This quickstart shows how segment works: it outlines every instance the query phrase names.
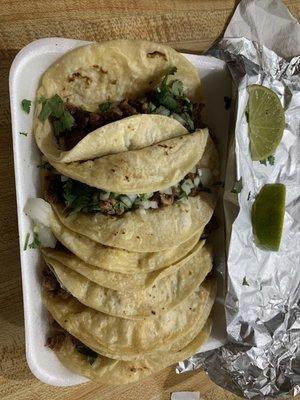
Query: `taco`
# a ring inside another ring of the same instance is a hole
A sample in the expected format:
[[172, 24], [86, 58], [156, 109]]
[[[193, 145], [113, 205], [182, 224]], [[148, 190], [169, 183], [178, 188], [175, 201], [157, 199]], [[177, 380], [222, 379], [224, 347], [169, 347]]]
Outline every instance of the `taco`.
[[[142, 286], [141, 288], [124, 290], [124, 286], [120, 291], [101, 286], [55, 260], [49, 260], [48, 264], [51, 268], [61, 286], [76, 298], [83, 304], [89, 307], [107, 314], [131, 319], [136, 318], [143, 318], [149, 316], [160, 314], [175, 306], [183, 300], [199, 286], [203, 281], [212, 268], [212, 261], [211, 250], [208, 246], [203, 247], [200, 241], [196, 249], [190, 258], [179, 266], [171, 267], [171, 271], [165, 273], [148, 287]], [[122, 280], [122, 274], [119, 274], [119, 280]]]
[[104, 245], [118, 248], [134, 252], [155, 252], [165, 250], [172, 247], [177, 246], [186, 241], [198, 232], [203, 230], [205, 226], [211, 218], [215, 204], [215, 198], [211, 193], [201, 192], [195, 197], [189, 197], [180, 202], [176, 202], [169, 206], [159, 208], [146, 211], [139, 209], [124, 213], [121, 217], [102, 213], [85, 213], [81, 212], [71, 215], [66, 214], [62, 205], [58, 204], [51, 204], [62, 224], [71, 230], [88, 237], [93, 240]]
[[66, 249], [64, 248], [53, 249], [49, 248], [43, 248], [42, 251], [46, 264], [55, 269], [56, 264], [58, 269], [65, 271], [69, 269], [76, 272], [91, 281], [101, 286], [121, 292], [124, 291], [130, 291], [133, 289], [145, 289], [155, 284], [160, 280], [172, 274], [193, 258], [196, 252], [204, 245], [205, 241], [200, 241], [184, 259], [168, 267], [147, 273], [140, 272], [133, 274], [115, 272], [103, 269], [86, 263]]
[[[155, 118], [146, 118], [141, 132], [134, 114], [160, 114], [167, 120], [173, 119], [191, 132], [201, 125], [199, 121], [200, 81], [196, 68], [182, 55], [166, 45], [144, 41], [116, 40], [107, 42], [95, 43], [78, 48], [66, 54], [47, 70], [41, 80], [37, 95], [37, 102], [34, 121], [34, 131], [38, 146], [48, 159], [61, 162], [68, 162], [92, 159], [101, 156], [141, 148], [178, 135], [177, 129], [155, 129]], [[117, 126], [113, 125], [117, 120]]]
[[124, 360], [141, 359], [147, 354], [156, 353], [166, 351], [179, 350], [186, 337], [192, 340], [189, 334], [191, 330], [196, 337], [198, 327], [199, 331], [207, 319], [215, 297], [216, 290], [215, 281], [207, 280], [201, 287], [199, 292], [194, 292], [178, 305], [158, 316], [136, 320], [120, 318], [101, 313], [85, 306], [72, 297], [63, 300], [60, 296], [52, 296], [43, 290], [43, 301], [46, 307], [55, 320], [67, 331], [93, 350], [107, 357]]
[[[182, 261], [188, 256], [189, 258], [200, 238], [201, 232], [198, 232], [189, 239], [179, 245], [160, 252], [145, 253], [137, 252], [130, 252], [121, 249], [105, 246], [71, 230], [62, 224], [54, 212], [50, 216], [50, 226], [53, 233], [60, 243], [80, 259], [87, 264], [95, 271], [100, 268], [106, 271], [131, 275], [156, 271], [176, 264]], [[72, 262], [71, 258], [68, 259]]]
[[196, 131], [192, 134], [181, 136], [154, 144], [139, 150], [134, 150], [106, 156], [82, 162], [65, 163], [61, 163], [50, 161], [50, 164], [60, 173], [75, 180], [107, 192], [112, 192], [122, 194], [149, 193], [165, 189], [179, 183], [196, 165], [201, 158], [204, 152], [208, 136], [208, 129]]
[[178, 351], [152, 354], [141, 360], [131, 361], [124, 361], [108, 358], [92, 350], [66, 332], [61, 331], [50, 337], [47, 343], [49, 347], [55, 351], [62, 364], [76, 373], [85, 376], [93, 381], [103, 384], [112, 385], [121, 385], [141, 380], [173, 364], [183, 360], [193, 355], [203, 344], [208, 338], [211, 331], [212, 323], [209, 318], [202, 330], [198, 334], [188, 345]]

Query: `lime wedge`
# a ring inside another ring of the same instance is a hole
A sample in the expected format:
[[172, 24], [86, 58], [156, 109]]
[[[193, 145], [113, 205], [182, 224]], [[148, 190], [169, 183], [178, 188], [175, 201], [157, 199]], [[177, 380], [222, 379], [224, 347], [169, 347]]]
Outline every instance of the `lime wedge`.
[[277, 95], [270, 89], [261, 85], [251, 85], [247, 88], [249, 95], [248, 103], [247, 107], [251, 157], [253, 161], [263, 160], [274, 153], [281, 140], [285, 124], [285, 117], [283, 108]]
[[279, 249], [281, 239], [285, 209], [285, 185], [281, 184], [265, 184], [262, 188], [256, 198], [252, 207], [252, 224], [253, 232], [256, 244], [260, 247], [267, 250], [276, 251]]

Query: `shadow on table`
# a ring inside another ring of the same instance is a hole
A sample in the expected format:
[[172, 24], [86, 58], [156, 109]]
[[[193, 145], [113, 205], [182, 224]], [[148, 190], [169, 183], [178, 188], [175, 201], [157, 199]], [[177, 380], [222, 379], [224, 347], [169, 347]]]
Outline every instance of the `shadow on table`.
[[18, 50], [14, 49], [10, 49], [4, 50], [0, 49], [0, 147], [1, 151], [0, 164], [0, 238], [0, 322], [1, 330], [0, 353], [0, 375], [8, 379], [18, 380], [19, 379], [28, 379], [31, 375], [26, 363], [24, 341], [24, 329], [21, 278], [19, 255], [18, 230], [17, 223], [15, 189], [10, 112], [9, 101], [9, 82], [8, 84], [10, 66]]

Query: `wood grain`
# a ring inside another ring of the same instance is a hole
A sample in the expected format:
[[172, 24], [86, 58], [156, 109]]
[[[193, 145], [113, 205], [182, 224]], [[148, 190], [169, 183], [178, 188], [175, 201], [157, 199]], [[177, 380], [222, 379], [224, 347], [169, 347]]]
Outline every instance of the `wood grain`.
[[[201, 372], [185, 375], [176, 375], [173, 367], [143, 382], [119, 388], [110, 388], [92, 383], [70, 388], [54, 388], [41, 383], [32, 375], [27, 366], [25, 358], [23, 315], [16, 210], [9, 103], [8, 80], [9, 68], [14, 57], [23, 46], [38, 38], [53, 36], [90, 40], [103, 40], [119, 38], [142, 38], [163, 42], [167, 42], [177, 49], [194, 52], [204, 51], [221, 35], [237, 2], [232, 0], [172, 0], [119, 1], [113, 0], [100, 1], [92, 0], [30, 0], [0, 0], [0, 175], [1, 179], [0, 194], [0, 355], [0, 398], [4, 400], [52, 400], [56, 399], [73, 400], [81, 399], [90, 400], [168, 400], [172, 391], [200, 391], [203, 399], [236, 399], [237, 397], [216, 386]], [[288, 0], [287, 4], [294, 16], [300, 17], [300, 0]]]

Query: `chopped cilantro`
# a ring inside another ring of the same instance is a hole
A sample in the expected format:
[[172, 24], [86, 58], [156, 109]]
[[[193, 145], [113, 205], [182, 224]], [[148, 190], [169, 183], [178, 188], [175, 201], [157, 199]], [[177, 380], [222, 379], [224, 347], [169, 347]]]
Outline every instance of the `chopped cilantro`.
[[98, 356], [98, 354], [86, 346], [82, 344], [79, 344], [75, 346], [76, 351], [81, 354], [85, 355], [87, 357], [88, 361], [91, 365], [94, 363]]
[[250, 286], [248, 282], [247, 281], [246, 276], [244, 276], [242, 284], [244, 286]]
[[193, 106], [189, 99], [185, 93], [182, 81], [176, 79], [169, 83], [168, 82], [169, 75], [174, 75], [177, 71], [177, 67], [171, 67], [166, 72], [160, 84], [155, 88], [148, 107], [148, 112], [163, 115], [169, 115], [175, 118], [187, 128], [192, 133], [195, 129], [193, 117]]
[[262, 159], [264, 160], [260, 160], [260, 164], [262, 164], [266, 166], [267, 164], [267, 159]]
[[24, 132], [19, 132], [19, 134], [27, 137], [28, 133]]
[[156, 109], [156, 106], [151, 102], [149, 102], [148, 107], [148, 112], [150, 113], [154, 113]]
[[74, 123], [74, 119], [70, 112], [66, 109], [62, 99], [56, 94], [52, 98], [48, 99], [44, 99], [42, 102], [42, 108], [38, 118], [39, 118], [41, 122], [45, 122], [47, 118], [51, 118], [52, 123], [54, 131], [54, 135], [57, 137], [60, 133], [64, 131], [69, 130], [73, 127]]
[[32, 104], [31, 100], [25, 99], [23, 99], [21, 103], [21, 106], [24, 112], [28, 114], [30, 113], [31, 104]]
[[242, 177], [240, 179], [236, 181], [234, 186], [231, 192], [234, 193], [236, 193], [237, 194], [241, 192], [243, 188]]
[[33, 229], [33, 240], [30, 244], [29, 241], [30, 237], [30, 233], [27, 233], [26, 236], [23, 250], [25, 251], [29, 248], [30, 249], [35, 249], [40, 247], [41, 245], [41, 243], [38, 236], [38, 231], [39, 229], [37, 225], [35, 225]]
[[33, 234], [33, 241], [27, 246], [31, 249], [35, 249], [40, 247], [41, 245], [41, 243], [39, 239], [38, 234], [39, 233], [35, 232]]
[[[71, 179], [67, 179], [62, 185], [63, 191], [63, 195], [68, 211], [75, 213], [84, 210], [91, 209], [89, 208], [95, 203], [93, 201], [91, 205], [92, 196], [95, 191], [95, 189], [87, 185], [81, 183], [77, 181]], [[94, 210], [94, 206], [90, 211], [97, 211], [99, 210]]]
[[105, 102], [99, 105], [99, 111], [101, 112], [105, 112], [109, 110], [111, 106], [112, 103], [108, 101], [106, 102]]
[[27, 233], [25, 239], [25, 241], [23, 249], [25, 252], [27, 249], [30, 236], [30, 233]]
[[267, 159], [260, 160], [260, 163], [266, 166], [267, 164], [268, 163], [273, 166], [275, 162], [275, 158], [274, 155], [271, 155], [267, 157]]
[[224, 96], [224, 102], [225, 108], [226, 110], [230, 109], [232, 102], [232, 98], [227, 96]]
[[184, 96], [184, 90], [182, 81], [178, 80], [174, 80], [171, 85], [171, 89], [172, 93], [176, 96]]

